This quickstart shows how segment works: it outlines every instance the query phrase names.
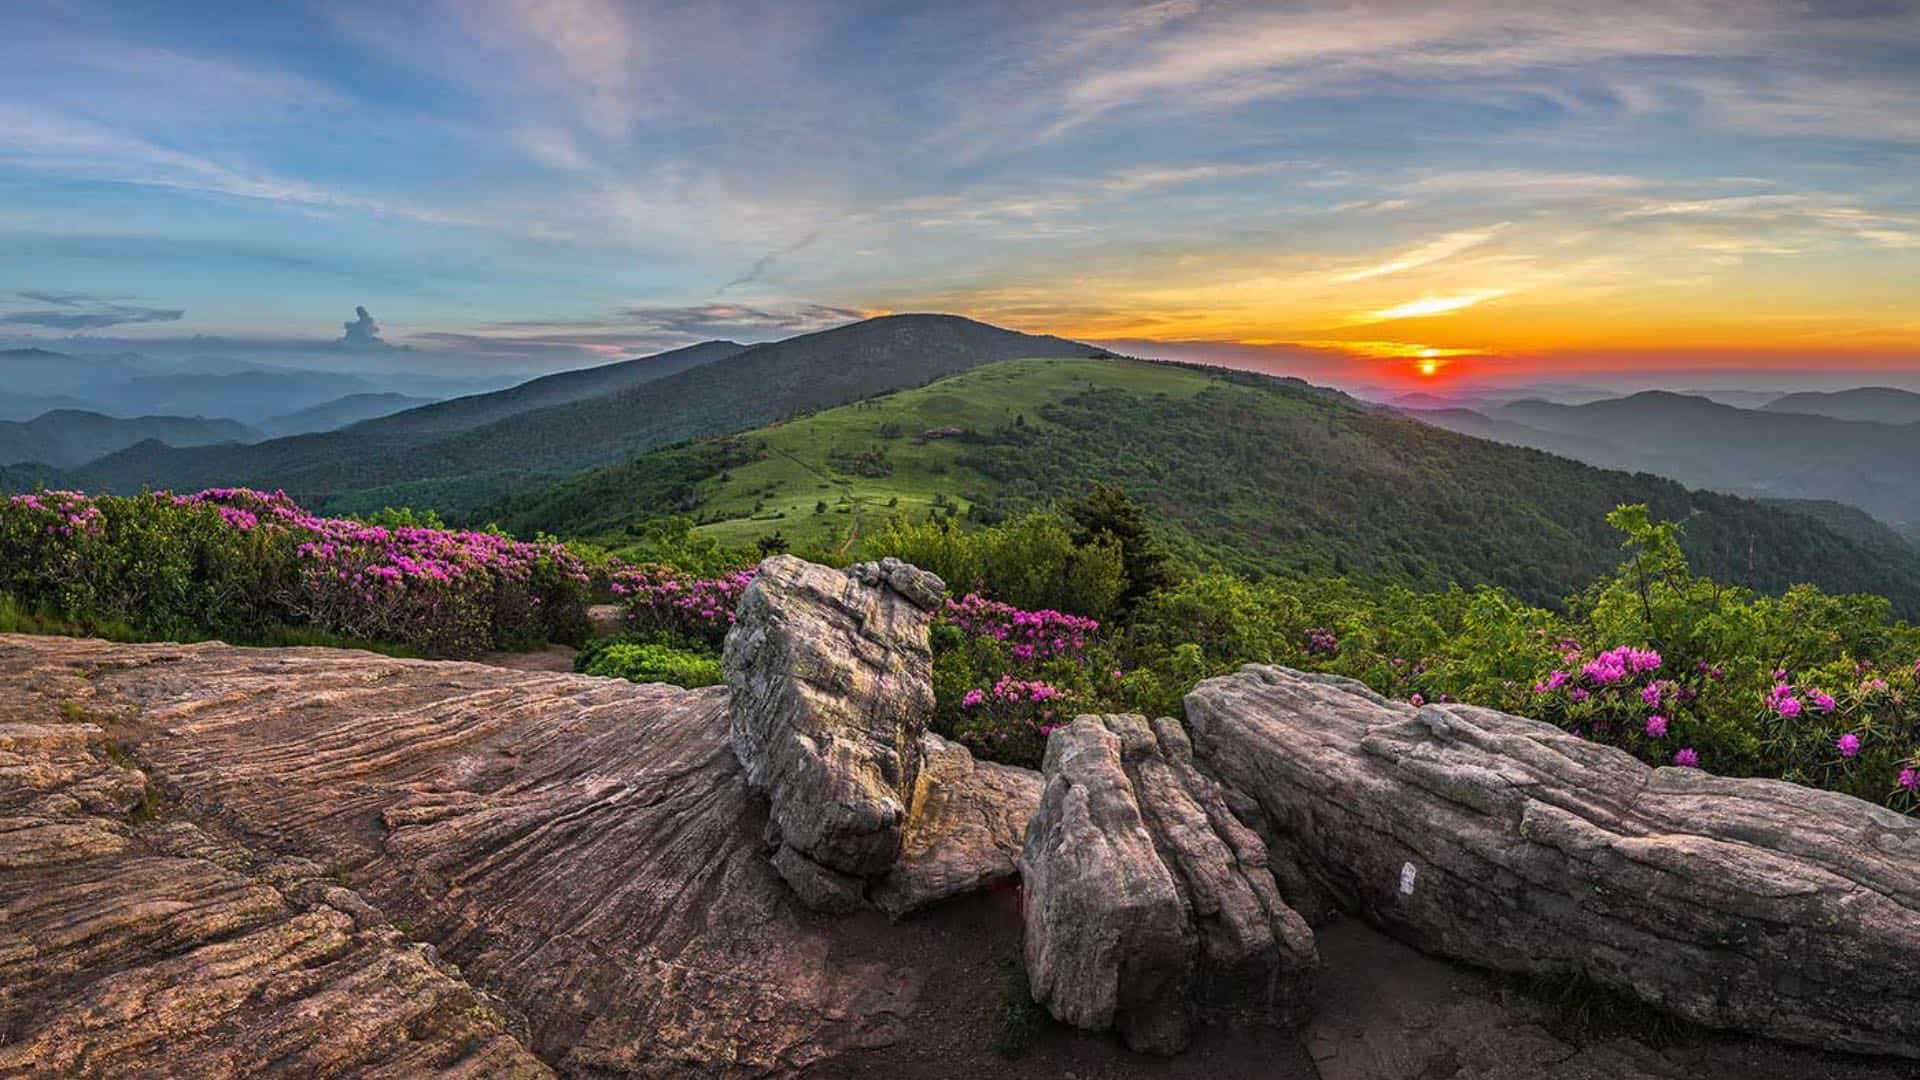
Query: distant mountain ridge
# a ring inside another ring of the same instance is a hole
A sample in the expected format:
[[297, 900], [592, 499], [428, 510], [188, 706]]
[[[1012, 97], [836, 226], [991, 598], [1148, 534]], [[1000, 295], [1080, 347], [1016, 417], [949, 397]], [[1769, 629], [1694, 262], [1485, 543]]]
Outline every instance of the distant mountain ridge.
[[175, 416], [146, 416], [124, 419], [78, 410], [53, 410], [27, 422], [0, 421], [0, 464], [36, 463], [66, 470], [148, 441], [183, 447], [257, 441], [265, 437], [259, 430], [230, 420]]
[[1768, 412], [1820, 415], [1845, 420], [1900, 424], [1920, 423], [1920, 394], [1891, 387], [1862, 387], [1834, 392], [1810, 391], [1783, 395], [1760, 407]]
[[1832, 500], [1856, 507], [1892, 524], [1920, 522], [1920, 490], [1911, 481], [1920, 466], [1920, 424], [1891, 424], [1785, 411], [1741, 409], [1699, 397], [1663, 391], [1646, 392], [1577, 406], [1527, 400], [1482, 410], [1409, 411], [1408, 415], [1453, 431], [1556, 453], [1592, 464], [1665, 476], [1695, 486], [1758, 498]]
[[[144, 485], [188, 490], [222, 483], [284, 489], [312, 505], [344, 511], [410, 503], [458, 514], [489, 503], [501, 495], [682, 440], [734, 431], [881, 393], [1008, 358], [1105, 355], [1103, 349], [1054, 337], [1029, 335], [949, 315], [892, 315], [752, 347], [710, 342], [694, 366], [559, 405], [525, 408], [558, 392], [572, 395], [591, 374], [567, 373], [474, 399], [458, 399], [354, 426], [350, 431], [276, 439], [255, 446], [176, 450], [137, 448], [95, 462], [76, 474], [92, 490], [134, 490]], [[448, 432], [442, 420], [465, 412], [485, 417], [486, 422]], [[639, 365], [603, 377], [616, 384], [647, 371]], [[495, 415], [500, 402], [518, 411]]]
[[266, 419], [259, 426], [269, 437], [314, 432], [326, 432], [411, 409], [434, 404], [436, 399], [393, 393], [368, 393], [349, 395], [302, 409]]
[[713, 340], [643, 357], [543, 376], [500, 391], [463, 397], [403, 411], [362, 427], [362, 433], [434, 435], [466, 431], [531, 410], [560, 406], [629, 389], [651, 381], [736, 355], [749, 347], [726, 340]]

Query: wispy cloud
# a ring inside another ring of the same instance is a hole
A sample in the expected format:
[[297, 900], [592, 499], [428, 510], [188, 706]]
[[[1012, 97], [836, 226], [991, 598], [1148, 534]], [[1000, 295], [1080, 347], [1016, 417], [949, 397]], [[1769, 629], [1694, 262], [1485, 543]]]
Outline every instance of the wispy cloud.
[[1506, 221], [1485, 228], [1453, 232], [1399, 253], [1389, 260], [1334, 274], [1333, 280], [1342, 283], [1356, 282], [1415, 269], [1446, 259], [1483, 244], [1508, 226]]
[[79, 293], [39, 290], [20, 290], [9, 293], [0, 291], [0, 324], [74, 331], [102, 329], [111, 326], [177, 322], [185, 315], [184, 309], [153, 307], [126, 303], [119, 299]]

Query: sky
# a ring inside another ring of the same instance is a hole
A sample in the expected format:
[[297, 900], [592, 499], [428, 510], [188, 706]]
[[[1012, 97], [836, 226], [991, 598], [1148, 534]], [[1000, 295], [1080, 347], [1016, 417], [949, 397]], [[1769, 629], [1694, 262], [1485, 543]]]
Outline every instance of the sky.
[[486, 0], [122, 3], [10, 0], [0, 7], [0, 342], [270, 355], [348, 348], [395, 366], [471, 373], [571, 368], [709, 339], [768, 340], [887, 312], [944, 311], [1152, 355], [1216, 359], [1345, 383], [1584, 378], [1596, 373], [1920, 371], [1920, 2], [1420, 3], [779, 3]]

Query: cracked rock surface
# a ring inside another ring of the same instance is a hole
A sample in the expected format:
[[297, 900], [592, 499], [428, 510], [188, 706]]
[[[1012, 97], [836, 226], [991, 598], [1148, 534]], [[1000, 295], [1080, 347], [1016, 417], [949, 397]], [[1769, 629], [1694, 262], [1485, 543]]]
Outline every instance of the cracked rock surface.
[[1048, 737], [1041, 806], [1028, 828], [1020, 866], [1025, 884], [1026, 964], [1035, 999], [1063, 1022], [1091, 1029], [1116, 1028], [1134, 1049], [1171, 1054], [1186, 1047], [1198, 1020], [1283, 1024], [1305, 1019], [1318, 962], [1311, 930], [1281, 898], [1267, 867], [1266, 845], [1232, 815], [1218, 785], [1195, 769], [1186, 734], [1178, 721], [1129, 715], [1084, 715]]
[[[474, 664], [394, 660], [347, 650], [140, 645], [0, 635], [1, 720], [37, 717], [0, 746], [0, 1076], [136, 1075], [145, 1054], [182, 1054], [180, 1075], [541, 1076], [549, 1065], [571, 1076], [781, 1073], [896, 1038], [921, 986], [911, 967], [842, 956], [824, 931], [801, 918], [761, 847], [766, 817], [731, 749], [721, 688], [693, 691], [573, 675], [516, 672]], [[121, 740], [170, 796], [157, 822], [128, 823], [146, 784], [88, 749], [100, 736]]]
[[722, 657], [730, 693], [732, 742], [749, 784], [768, 796], [776, 867], [801, 898], [815, 908], [841, 910], [864, 893], [868, 880], [886, 876], [899, 855], [921, 765], [921, 737], [934, 709], [929, 626], [944, 589], [938, 578], [893, 560], [840, 571], [783, 555], [766, 559], [742, 597]]
[[1920, 822], [1849, 797], [1775, 781], [1716, 777], [1694, 770], [1647, 767], [1623, 752], [1576, 738], [1544, 723], [1462, 705], [1411, 707], [1277, 667], [1252, 666], [1202, 683], [1186, 700], [1198, 757], [1215, 775], [1256, 802], [1289, 889], [1313, 888], [1426, 952], [1504, 971], [1576, 975], [1702, 1024], [1832, 1048], [1920, 1057]]

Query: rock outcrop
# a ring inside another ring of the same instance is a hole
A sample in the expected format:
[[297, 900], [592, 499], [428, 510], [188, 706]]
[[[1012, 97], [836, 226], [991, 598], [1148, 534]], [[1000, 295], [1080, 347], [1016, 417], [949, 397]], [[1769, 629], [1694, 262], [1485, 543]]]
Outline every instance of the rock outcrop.
[[859, 905], [869, 881], [886, 876], [898, 858], [921, 767], [922, 735], [934, 709], [928, 626], [945, 590], [938, 578], [892, 559], [838, 571], [786, 555], [767, 558], [741, 599], [722, 659], [731, 701], [731, 740], [750, 786], [768, 796], [773, 863], [799, 896], [813, 907], [834, 910]]
[[1827, 1047], [1920, 1057], [1920, 822], [1846, 796], [1774, 781], [1719, 778], [1695, 770], [1646, 767], [1628, 755], [1533, 721], [1463, 705], [1408, 707], [1280, 668], [1253, 667], [1202, 683], [1186, 700], [1197, 753], [1204, 767], [1258, 803], [1276, 860], [1293, 864], [1285, 880], [1312, 884], [1422, 950], [1506, 971], [1575, 974], [1703, 1024]]
[[881, 909], [896, 918], [947, 899], [1019, 881], [1018, 862], [1028, 823], [1040, 805], [1042, 783], [1040, 775], [1028, 769], [975, 759], [966, 748], [930, 732], [922, 737], [922, 763], [899, 857], [887, 876], [870, 891], [872, 900]]
[[[393, 660], [346, 650], [162, 646], [0, 635], [0, 723], [12, 724], [0, 758], [0, 1077], [142, 1074], [164, 1059], [185, 1075], [540, 1076], [547, 1066], [577, 1077], [777, 1074], [897, 1038], [923, 978], [911, 964], [853, 957], [796, 909], [761, 847], [767, 817], [731, 748], [722, 688], [690, 691], [575, 675], [517, 672], [474, 664]], [[170, 795], [156, 821], [129, 825], [126, 811], [149, 796], [137, 773], [95, 760], [100, 728]]]
[[[160, 794], [99, 725], [79, 719], [80, 710], [24, 709], [18, 700], [0, 705], [0, 1077], [237, 1077], [539, 1078], [553, 1075], [513, 1033], [524, 1026], [510, 1007], [472, 987], [428, 945], [416, 943], [313, 860], [262, 855], [165, 815]], [[31, 710], [42, 722], [21, 720]]]
[[1044, 765], [1045, 788], [1039, 810], [1030, 823], [1020, 864], [1025, 887], [1026, 965], [1035, 1000], [1064, 1022], [1091, 1029], [1115, 1027], [1134, 1049], [1168, 1054], [1183, 1049], [1200, 1018], [1287, 1024], [1303, 1019], [1317, 964], [1311, 930], [1283, 901], [1268, 870], [1265, 844], [1231, 814], [1219, 786], [1195, 769], [1187, 736], [1178, 721], [1124, 716], [1082, 716], [1050, 735]]

